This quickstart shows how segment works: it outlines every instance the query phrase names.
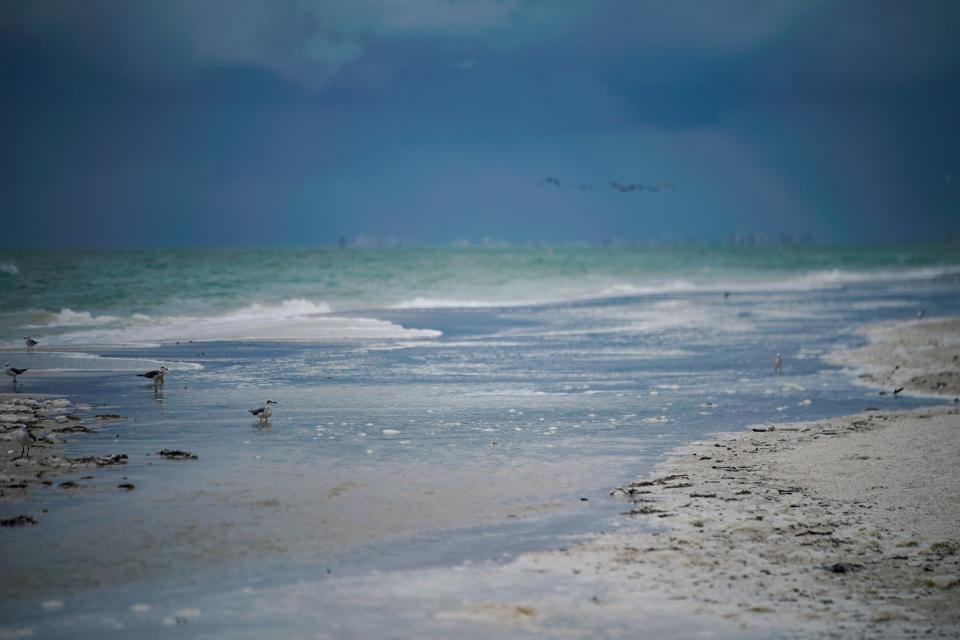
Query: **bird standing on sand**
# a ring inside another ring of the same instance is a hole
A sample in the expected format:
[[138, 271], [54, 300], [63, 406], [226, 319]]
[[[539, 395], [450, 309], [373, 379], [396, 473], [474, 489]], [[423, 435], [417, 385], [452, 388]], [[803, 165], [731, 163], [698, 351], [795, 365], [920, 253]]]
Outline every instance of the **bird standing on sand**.
[[29, 457], [29, 451], [30, 447], [37, 439], [26, 427], [25, 425], [21, 424], [19, 429], [14, 434], [14, 441], [21, 446], [21, 453], [19, 457]]
[[921, 320], [924, 316], [924, 310], [922, 307], [918, 309], [917, 314], [916, 316], [918, 320]]
[[39, 342], [35, 340], [28, 336], [24, 338], [25, 345], [28, 352], [32, 351], [39, 343]]
[[164, 385], [164, 377], [168, 370], [167, 368], [162, 366], [159, 370], [152, 370], [138, 375], [138, 377], [144, 377], [153, 381], [155, 391], [160, 386]]
[[269, 399], [266, 402], [264, 407], [249, 410], [250, 413], [258, 418], [261, 423], [268, 421], [273, 412], [272, 405], [279, 404]]
[[25, 368], [21, 369], [12, 367], [8, 362], [4, 364], [5, 369], [4, 371], [6, 375], [12, 377], [14, 386], [16, 386], [17, 382], [17, 376], [21, 375], [29, 370]]
[[776, 353], [774, 360], [774, 371], [776, 375], [782, 373], [782, 358], [780, 353]]

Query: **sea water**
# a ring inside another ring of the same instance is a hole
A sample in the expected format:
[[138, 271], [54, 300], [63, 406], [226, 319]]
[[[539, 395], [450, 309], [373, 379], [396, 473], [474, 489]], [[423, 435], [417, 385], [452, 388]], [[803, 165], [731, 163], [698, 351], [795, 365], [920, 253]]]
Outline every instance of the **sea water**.
[[[553, 548], [596, 532], [654, 526], [631, 518], [609, 489], [650, 472], [672, 447], [721, 431], [743, 430], [750, 424], [815, 419], [876, 408], [909, 408], [932, 402], [930, 398], [882, 396], [821, 359], [829, 351], [863, 342], [856, 330], [862, 324], [960, 312], [960, 255], [955, 247], [610, 247], [8, 252], [0, 257], [0, 336], [4, 361], [31, 368], [16, 391], [68, 396], [98, 432], [69, 439], [70, 455], [127, 453], [130, 464], [77, 475], [80, 491], [39, 487], [3, 510], [38, 514], [36, 527], [4, 531], [0, 547], [5, 574], [0, 626], [45, 637], [166, 636], [188, 625], [192, 632], [227, 638], [252, 629], [293, 637], [329, 627], [336, 638], [431, 634], [444, 598], [398, 596], [397, 585], [419, 583], [423, 595], [445, 586], [454, 602], [470, 595], [449, 571], [506, 562], [522, 552]], [[163, 363], [171, 369], [162, 391], [132, 374]], [[279, 402], [268, 425], [246, 412], [268, 399]], [[194, 451], [197, 461], [167, 461], [156, 456], [162, 447]], [[38, 352], [27, 354], [20, 345], [27, 334], [42, 342]], [[773, 376], [773, 356], [783, 354], [784, 374]], [[93, 416], [110, 412], [125, 417], [103, 421]], [[136, 485], [132, 493], [116, 489], [120, 481]], [[359, 592], [369, 601], [346, 605]], [[503, 584], [505, 592], [532, 587]]]

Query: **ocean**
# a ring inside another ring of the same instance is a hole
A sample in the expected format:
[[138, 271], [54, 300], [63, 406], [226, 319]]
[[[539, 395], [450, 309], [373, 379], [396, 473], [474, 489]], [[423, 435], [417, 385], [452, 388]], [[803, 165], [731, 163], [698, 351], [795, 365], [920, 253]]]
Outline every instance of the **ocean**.
[[[308, 636], [345, 638], [441, 636], [437, 614], [452, 602], [470, 598], [469, 571], [604, 531], [657, 526], [622, 514], [626, 505], [608, 494], [613, 487], [649, 473], [672, 448], [719, 431], [739, 431], [752, 424], [816, 419], [874, 408], [908, 408], [936, 402], [931, 398], [883, 396], [822, 359], [828, 352], [864, 342], [857, 329], [865, 324], [960, 313], [960, 248], [953, 246], [611, 246], [90, 251], [0, 251], [0, 358], [30, 370], [15, 391], [68, 397], [85, 417], [107, 412], [125, 416], [67, 441], [70, 454], [127, 453], [129, 465], [90, 473], [78, 492], [43, 487], [2, 511], [41, 513], [39, 526], [1, 532], [0, 628], [45, 637], [168, 637], [184, 629], [205, 637]], [[163, 364], [171, 369], [161, 393], [133, 374]], [[279, 403], [268, 425], [260, 425], [247, 411], [271, 399]], [[165, 461], [155, 455], [162, 447], [191, 450], [197, 461]], [[28, 335], [40, 341], [38, 351], [26, 354], [21, 340]], [[530, 585], [519, 577], [502, 592], [521, 592]], [[465, 621], [458, 637], [483, 637]], [[774, 354], [783, 354], [783, 375], [773, 375]], [[115, 489], [121, 476], [137, 487], [129, 493]]]

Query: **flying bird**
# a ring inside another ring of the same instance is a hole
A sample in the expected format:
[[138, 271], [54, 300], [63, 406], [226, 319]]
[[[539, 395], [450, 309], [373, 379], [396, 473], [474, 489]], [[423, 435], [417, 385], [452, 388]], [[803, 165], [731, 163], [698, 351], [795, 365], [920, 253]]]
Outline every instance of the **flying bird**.
[[656, 193], [661, 191], [661, 188], [669, 188], [675, 191], [678, 191], [673, 183], [665, 182], [660, 185], [647, 184], [641, 183], [630, 183], [626, 184], [614, 181], [609, 185], [621, 193], [628, 193], [634, 191], [644, 191], [644, 190]]
[[250, 413], [258, 418], [261, 423], [267, 422], [271, 416], [273, 411], [272, 405], [279, 404], [274, 401], [268, 399], [263, 407], [249, 410]]
[[562, 187], [562, 184], [560, 180], [556, 178], [551, 176], [547, 176], [540, 180], [538, 184], [541, 186], [550, 185], [554, 186], [558, 188]]
[[[617, 181], [612, 181], [608, 183], [610, 187], [622, 193], [629, 193], [635, 191], [648, 191], [656, 193], [662, 190], [668, 190], [679, 194], [679, 190], [675, 184], [669, 180], [656, 184], [634, 183], [624, 183]], [[562, 182], [557, 178], [550, 176], [546, 176], [537, 183], [541, 187], [547, 185], [562, 189]], [[579, 183], [577, 184], [572, 184], [569, 188], [581, 191], [596, 191], [597, 185], [590, 183]]]
[[21, 375], [29, 370], [25, 368], [20, 369], [12, 367], [9, 363], [5, 363], [4, 366], [6, 375], [12, 377], [14, 386], [17, 384], [17, 376]]
[[615, 181], [610, 182], [611, 187], [617, 190], [621, 193], [626, 193], [631, 192], [637, 190], [642, 190], [643, 186], [642, 184], [625, 184]]
[[169, 370], [165, 367], [161, 366], [161, 368], [157, 370], [152, 370], [138, 375], [138, 377], [143, 377], [153, 381], [155, 390], [160, 386], [164, 385], [165, 381], [164, 379], [165, 375]]

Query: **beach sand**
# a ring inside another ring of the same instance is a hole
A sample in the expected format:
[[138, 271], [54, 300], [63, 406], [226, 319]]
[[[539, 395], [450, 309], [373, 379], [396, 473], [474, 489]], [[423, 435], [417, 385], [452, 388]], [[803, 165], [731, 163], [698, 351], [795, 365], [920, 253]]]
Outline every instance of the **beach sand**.
[[[871, 378], [885, 390], [893, 383], [944, 396], [945, 405], [909, 411], [866, 413], [814, 422], [754, 426], [675, 449], [650, 477], [613, 489], [614, 498], [622, 501], [623, 517], [652, 528], [644, 532], [627, 527], [574, 540], [565, 548], [521, 555], [511, 561], [382, 573], [372, 594], [369, 580], [345, 578], [335, 588], [301, 591], [297, 584], [277, 590], [279, 601], [303, 599], [302, 611], [329, 611], [332, 601], [348, 612], [363, 604], [363, 620], [384, 616], [383, 624], [411, 623], [396, 610], [416, 610], [415, 631], [396, 637], [594, 638], [598, 637], [845, 638], [960, 637], [960, 407], [952, 402], [957, 369], [954, 363], [960, 320], [921, 322], [870, 330], [871, 345], [830, 357], [848, 367], [890, 372], [891, 378]], [[17, 452], [2, 457], [4, 483], [26, 486], [5, 487], [0, 502], [6, 517], [28, 486], [97, 462], [70, 462], [57, 445], [35, 448], [30, 460], [12, 460]], [[68, 417], [80, 412], [62, 400], [0, 397], [3, 432], [12, 433], [14, 423], [27, 422], [37, 434], [97, 419]]]
[[883, 387], [884, 394], [904, 386], [905, 390], [960, 397], [960, 318], [946, 318], [898, 324], [884, 323], [865, 327], [860, 332], [870, 340], [868, 344], [858, 348], [835, 352], [827, 358], [830, 363], [859, 370], [858, 377], [864, 384]]
[[[566, 588], [577, 597], [534, 594], [520, 602], [472, 603], [461, 612], [495, 624], [524, 625], [510, 633], [522, 636], [589, 637], [598, 624], [614, 633], [627, 633], [658, 610], [690, 621], [675, 637], [713, 636], [724, 637], [960, 637], [960, 407], [952, 405], [902, 412], [873, 412], [808, 423], [761, 425], [677, 449], [649, 478], [620, 487], [612, 492], [624, 500], [624, 513], [662, 527], [653, 533], [615, 532], [560, 550], [521, 556], [502, 572], [547, 574], [561, 586], [575, 576], [583, 588]], [[890, 378], [874, 378], [881, 385], [895, 383], [928, 392], [955, 393], [960, 320], [908, 324], [869, 332], [875, 344], [842, 354], [846, 365], [896, 371]], [[590, 592], [604, 594], [594, 607], [577, 599]], [[523, 612], [504, 618], [504, 610]]]
[[[0, 399], [0, 509], [0, 523], [4, 526], [23, 526], [36, 524], [40, 518], [37, 513], [19, 513], [17, 503], [33, 485], [53, 485], [57, 476], [90, 470], [100, 467], [126, 464], [127, 457], [122, 454], [111, 454], [94, 457], [68, 457], [64, 452], [65, 438], [75, 434], [89, 433], [97, 427], [86, 426], [90, 417], [81, 417], [77, 412], [88, 413], [89, 407], [73, 405], [68, 399], [49, 397], [23, 397], [19, 394], [1, 394]], [[38, 439], [31, 447], [27, 456], [21, 456], [21, 447], [12, 438], [22, 424]], [[104, 415], [92, 418], [99, 422], [109, 421], [113, 416]], [[64, 489], [74, 488], [77, 484], [68, 482], [60, 485]]]

